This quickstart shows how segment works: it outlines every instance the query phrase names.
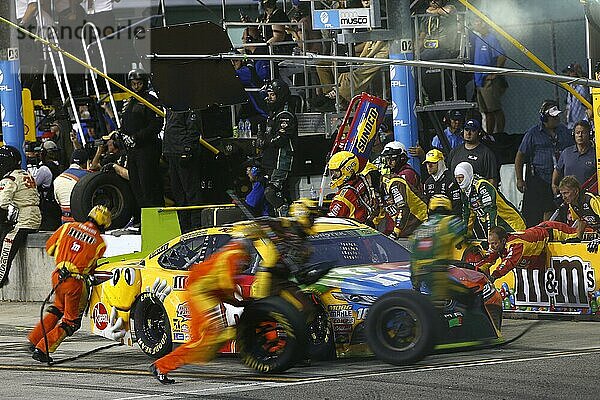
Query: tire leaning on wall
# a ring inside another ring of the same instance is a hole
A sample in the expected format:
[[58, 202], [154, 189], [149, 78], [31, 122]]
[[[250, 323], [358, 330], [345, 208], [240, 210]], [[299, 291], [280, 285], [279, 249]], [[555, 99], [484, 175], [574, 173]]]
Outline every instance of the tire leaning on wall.
[[84, 176], [78, 181], [73, 190], [71, 196], [71, 210], [73, 217], [76, 221], [85, 221], [89, 212], [94, 206], [99, 204], [106, 205], [112, 213], [112, 220], [111, 229], [116, 229], [124, 227], [130, 220], [133, 214], [135, 205], [135, 200], [128, 181], [114, 173], [110, 172], [94, 172]]

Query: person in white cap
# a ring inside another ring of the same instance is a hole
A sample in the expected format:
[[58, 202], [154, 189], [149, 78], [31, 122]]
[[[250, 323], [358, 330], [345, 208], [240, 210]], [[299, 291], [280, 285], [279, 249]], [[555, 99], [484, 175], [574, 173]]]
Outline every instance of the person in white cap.
[[455, 178], [463, 194], [463, 220], [467, 225], [467, 235], [474, 231], [474, 222], [476, 217], [483, 228], [486, 238], [490, 229], [495, 226], [500, 226], [507, 232], [512, 232], [526, 230], [525, 222], [516, 207], [511, 203], [486, 180], [473, 173], [473, 167], [467, 162], [461, 162], [456, 167], [454, 171]]
[[455, 180], [453, 175], [447, 168], [444, 161], [444, 155], [439, 149], [431, 149], [426, 155], [424, 163], [430, 176], [427, 179], [424, 183], [424, 194], [427, 205], [434, 195], [444, 195], [451, 201], [452, 209], [452, 213], [456, 215], [460, 215], [462, 209], [461, 192], [459, 187]]
[[[547, 100], [542, 103], [539, 112], [540, 121], [525, 133], [515, 158], [515, 169], [517, 188], [520, 192], [524, 193], [522, 210], [528, 226], [534, 226], [543, 220], [547, 220], [556, 207], [552, 190], [552, 173], [559, 160], [560, 154], [565, 148], [575, 144], [572, 136], [560, 119], [561, 111], [555, 101]], [[525, 163], [529, 164], [524, 178], [523, 169]]]

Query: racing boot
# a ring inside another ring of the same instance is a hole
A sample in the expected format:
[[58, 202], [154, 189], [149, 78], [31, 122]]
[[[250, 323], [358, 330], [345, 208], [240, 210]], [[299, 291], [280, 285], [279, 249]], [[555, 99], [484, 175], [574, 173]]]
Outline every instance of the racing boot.
[[160, 372], [157, 367], [153, 364], [152, 363], [149, 369], [150, 373], [162, 384], [164, 385], [173, 384], [175, 383], [175, 380], [167, 377], [167, 375]]
[[36, 347], [32, 354], [33, 359], [42, 363], [52, 363], [53, 361], [52, 357], [45, 353], [41, 350], [37, 348]]

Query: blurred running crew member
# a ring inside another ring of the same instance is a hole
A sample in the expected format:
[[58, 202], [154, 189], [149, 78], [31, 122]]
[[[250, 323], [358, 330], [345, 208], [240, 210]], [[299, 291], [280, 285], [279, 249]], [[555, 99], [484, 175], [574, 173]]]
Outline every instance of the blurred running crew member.
[[486, 234], [493, 226], [500, 226], [508, 232], [520, 231], [525, 230], [526, 226], [522, 217], [516, 208], [499, 192], [494, 187], [490, 182], [473, 173], [473, 167], [467, 162], [461, 162], [456, 167], [454, 173], [457, 182], [463, 193], [463, 220], [467, 225], [467, 234], [473, 231], [475, 218], [477, 218], [482, 225]]
[[492, 282], [502, 277], [515, 268], [540, 269], [545, 269], [547, 265], [547, 245], [549, 241], [568, 240], [577, 236], [576, 229], [562, 223], [554, 221], [546, 221], [536, 226], [528, 228], [524, 232], [508, 233], [502, 228], [498, 226], [491, 228], [488, 235], [488, 242], [491, 250], [487, 257], [476, 264], [476, 269], [488, 274], [490, 267], [494, 265], [499, 257], [502, 261], [489, 277]]
[[359, 166], [359, 160], [353, 153], [346, 151], [340, 151], [332, 156], [329, 161], [328, 166], [331, 176], [330, 186], [338, 190], [330, 205], [328, 216], [339, 217], [348, 217], [356, 220], [362, 223], [366, 223], [370, 218], [374, 216], [374, 204], [366, 177], [362, 175], [358, 174]]
[[[44, 363], [53, 362], [48, 353], [53, 353], [67, 336], [70, 336], [80, 328], [82, 315], [87, 306], [88, 292], [87, 279], [95, 270], [97, 260], [103, 256], [106, 246], [101, 233], [110, 226], [112, 219], [110, 211], [104, 206], [98, 204], [89, 212], [87, 222], [70, 222], [63, 225], [49, 238], [46, 244], [46, 252], [55, 259], [56, 267], [52, 274], [52, 282], [55, 296], [54, 303], [48, 308], [43, 320], [27, 335], [33, 351], [32, 358]], [[47, 343], [44, 339], [44, 329], [46, 333]]]

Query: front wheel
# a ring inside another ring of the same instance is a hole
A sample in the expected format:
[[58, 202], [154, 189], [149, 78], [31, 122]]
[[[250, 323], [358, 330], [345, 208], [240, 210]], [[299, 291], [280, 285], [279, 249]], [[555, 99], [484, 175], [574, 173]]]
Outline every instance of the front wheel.
[[143, 292], [140, 296], [135, 305], [131, 321], [131, 331], [141, 350], [150, 357], [157, 359], [171, 352], [172, 348], [171, 331], [168, 316], [163, 304], [153, 293], [147, 292]]
[[366, 323], [367, 342], [376, 357], [386, 362], [397, 365], [404, 365], [419, 361], [432, 352], [434, 343], [435, 331], [435, 317], [438, 313], [428, 299], [420, 293], [410, 290], [399, 290], [387, 294], [378, 299], [370, 309]]
[[291, 368], [304, 354], [307, 343], [304, 316], [291, 305], [280, 297], [270, 297], [255, 302], [244, 309], [237, 326], [237, 342], [242, 360], [244, 364], [262, 373], [279, 373]]

